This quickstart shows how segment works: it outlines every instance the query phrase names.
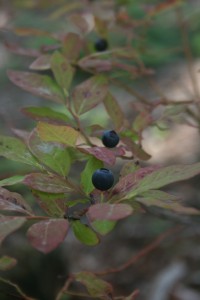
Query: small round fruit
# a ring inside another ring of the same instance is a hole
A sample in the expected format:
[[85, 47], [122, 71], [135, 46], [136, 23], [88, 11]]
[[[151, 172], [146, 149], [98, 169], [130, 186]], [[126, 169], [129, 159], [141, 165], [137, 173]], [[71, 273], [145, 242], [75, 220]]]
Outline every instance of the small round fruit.
[[98, 39], [95, 43], [94, 48], [95, 46], [96, 51], [100, 51], [98, 52], [104, 51], [108, 49], [108, 43], [106, 39], [102, 38], [100, 39]]
[[105, 191], [109, 189], [113, 186], [114, 181], [114, 177], [112, 172], [109, 170], [105, 168], [100, 168], [102, 169], [98, 169], [93, 173], [92, 178], [92, 182], [95, 188], [101, 190], [101, 191]]
[[102, 138], [102, 142], [104, 145], [105, 146], [109, 148], [113, 148], [118, 144], [120, 139], [117, 133], [113, 130], [106, 130], [108, 131], [104, 131]]

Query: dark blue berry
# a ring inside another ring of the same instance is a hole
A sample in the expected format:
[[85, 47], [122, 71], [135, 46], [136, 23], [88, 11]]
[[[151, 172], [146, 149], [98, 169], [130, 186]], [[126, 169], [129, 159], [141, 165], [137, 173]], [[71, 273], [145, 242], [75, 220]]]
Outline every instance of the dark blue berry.
[[105, 146], [109, 148], [113, 148], [114, 147], [118, 144], [120, 139], [117, 133], [113, 130], [106, 130], [108, 131], [104, 131], [102, 138], [102, 142], [104, 145]]
[[114, 181], [114, 177], [112, 172], [109, 170], [105, 168], [100, 168], [102, 169], [98, 169], [93, 173], [92, 178], [92, 182], [95, 188], [96, 188], [102, 191], [105, 191], [109, 189], [113, 186]]
[[100, 38], [102, 39], [98, 39], [95, 43], [94, 48], [95, 46], [96, 51], [100, 51], [98, 52], [104, 51], [108, 49], [108, 43], [106, 39]]

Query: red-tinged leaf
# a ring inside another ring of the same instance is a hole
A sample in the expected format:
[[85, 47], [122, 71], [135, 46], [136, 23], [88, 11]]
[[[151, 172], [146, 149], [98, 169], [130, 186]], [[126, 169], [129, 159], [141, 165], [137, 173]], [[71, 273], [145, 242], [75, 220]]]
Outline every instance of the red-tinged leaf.
[[91, 56], [87, 56], [89, 57], [85, 57], [79, 60], [78, 65], [79, 65], [81, 69], [88, 71], [99, 72], [108, 72], [112, 70], [112, 62], [108, 60], [105, 59], [95, 58]]
[[145, 161], [150, 159], [151, 157], [151, 155], [150, 155], [146, 152], [145, 151], [142, 147], [133, 142], [131, 138], [125, 137], [123, 137], [122, 140], [125, 144], [127, 146], [127, 150], [130, 150], [133, 154], [133, 156], [141, 160], [144, 160]]
[[120, 177], [122, 178], [131, 173], [135, 173], [139, 168], [140, 170], [140, 166], [136, 163], [138, 162], [130, 161], [126, 163], [122, 166], [122, 168], [120, 172]]
[[102, 235], [106, 235], [107, 234], [111, 231], [112, 231], [116, 224], [116, 221], [102, 220], [96, 220], [91, 223], [92, 229], [93, 227], [95, 231]]
[[87, 21], [82, 15], [78, 14], [72, 14], [70, 17], [71, 24], [72, 22], [79, 30], [81, 34], [86, 34], [89, 30], [89, 23]]
[[31, 208], [20, 194], [13, 192], [11, 192], [3, 188], [0, 188], [0, 210], [13, 211], [22, 213], [27, 214], [31, 214]]
[[64, 177], [66, 177], [68, 173], [70, 166], [70, 156], [68, 150], [63, 145], [51, 143], [49, 142], [45, 142], [40, 139], [36, 130], [33, 130], [29, 137], [28, 141], [28, 145], [31, 152], [44, 166], [46, 166], [58, 174]]
[[63, 113], [58, 112], [55, 110], [51, 108], [47, 107], [24, 107], [26, 108], [22, 108], [21, 111], [23, 113], [30, 118], [37, 121], [41, 121], [50, 123], [58, 125], [66, 125], [70, 123], [71, 121], [67, 115]]
[[17, 260], [15, 258], [7, 256], [6, 254], [4, 257], [3, 255], [0, 259], [0, 271], [6, 271], [11, 269], [17, 264]]
[[67, 193], [72, 191], [72, 189], [70, 185], [67, 180], [63, 179], [63, 178], [53, 174], [33, 173], [28, 175], [27, 175], [23, 181], [23, 183], [33, 189], [49, 193]]
[[27, 148], [25, 144], [20, 140], [16, 138], [12, 137], [4, 136], [0, 136], [0, 156], [6, 157], [8, 159], [13, 160], [18, 162], [27, 164], [35, 166], [40, 168], [40, 166], [36, 159], [35, 159]]
[[69, 32], [64, 39], [62, 44], [63, 48], [62, 46], [63, 55], [70, 61], [75, 61], [78, 57], [82, 48], [82, 41], [79, 35], [75, 33], [71, 32]]
[[113, 189], [112, 194], [112, 195], [121, 198], [124, 194], [124, 196], [136, 186], [138, 182], [140, 182], [143, 178], [149, 174], [150, 174], [155, 170], [159, 168], [159, 166], [151, 166], [149, 167], [141, 168], [132, 173], [130, 173], [120, 179]]
[[97, 75], [85, 81], [76, 87], [73, 92], [72, 97], [75, 110], [78, 115], [84, 114], [86, 112], [97, 106], [99, 103], [103, 101], [108, 91], [107, 80], [104, 76], [100, 75]]
[[94, 157], [90, 157], [84, 169], [81, 174], [81, 184], [83, 189], [86, 194], [88, 194], [94, 189], [94, 185], [92, 184], [92, 180], [91, 180], [93, 172], [96, 170], [103, 167], [103, 162], [99, 160]]
[[129, 199], [145, 192], [149, 190], [156, 189], [160, 188], [167, 185], [171, 183], [188, 179], [197, 175], [200, 173], [200, 163], [194, 163], [196, 164], [186, 165], [176, 165], [160, 168], [159, 169], [154, 171], [146, 176], [135, 185], [132, 190], [129, 191], [124, 197], [124, 199]]
[[106, 297], [101, 299], [106, 299], [108, 298], [105, 296], [111, 295], [113, 291], [111, 284], [99, 278], [95, 275], [93, 273], [87, 272], [80, 272], [72, 275], [74, 276], [76, 281], [79, 282], [85, 286], [90, 296], [95, 297]]
[[143, 111], [139, 114], [138, 114], [134, 121], [133, 126], [133, 128], [135, 131], [140, 133], [141, 132], [145, 129], [151, 124], [152, 124], [153, 120], [152, 115], [151, 117], [150, 112], [146, 111]]
[[44, 212], [49, 216], [54, 218], [59, 217], [63, 217], [66, 211], [66, 201], [65, 199], [66, 197], [64, 193], [55, 194], [57, 193], [51, 194], [53, 193], [47, 193], [36, 190], [32, 190], [33, 195], [35, 198], [37, 202]]
[[36, 28], [18, 27], [13, 29], [14, 33], [20, 36], [45, 36], [51, 38], [53, 38], [51, 34], [47, 31], [40, 29]]
[[66, 96], [68, 96], [68, 89], [69, 89], [72, 82], [74, 76], [75, 70], [70, 64], [68, 60], [60, 53], [57, 51], [56, 53], [55, 51], [51, 58], [51, 68], [58, 84], [63, 90]]
[[45, 123], [39, 122], [37, 128], [37, 129], [40, 139], [46, 142], [55, 142], [70, 146], [75, 147], [77, 140], [79, 136], [80, 135], [78, 131], [69, 126], [60, 126], [47, 123]]
[[139, 197], [136, 201], [146, 206], [153, 206], [160, 207], [166, 209], [171, 210], [177, 213], [194, 215], [199, 214], [200, 214], [200, 211], [194, 208], [190, 207], [183, 206], [179, 201], [179, 199], [175, 196], [162, 191], [156, 190], [149, 190], [149, 191], [142, 194]]
[[84, 148], [78, 147], [77, 149], [84, 153], [90, 154], [100, 160], [110, 165], [114, 165], [116, 160], [116, 157], [114, 152], [104, 147], [98, 147]]
[[107, 112], [111, 119], [114, 125], [114, 128], [117, 130], [119, 130], [123, 125], [125, 117], [123, 112], [121, 109], [121, 108], [118, 103], [114, 97], [111, 93], [108, 93], [108, 94], [104, 100], [104, 105], [107, 111]]
[[74, 221], [71, 222], [73, 223], [71, 223], [74, 234], [79, 241], [84, 244], [89, 246], [93, 246], [98, 244], [99, 243], [99, 239], [96, 233], [87, 225], [83, 224], [78, 220]]
[[41, 52], [35, 49], [30, 49], [24, 48], [15, 43], [4, 42], [6, 43], [4, 43], [5, 47], [9, 50], [8, 51], [19, 55], [33, 57], [37, 57], [42, 54], [41, 53]]
[[55, 102], [61, 103], [65, 103], [65, 99], [63, 93], [50, 76], [33, 73], [9, 70], [8, 72], [8, 76], [11, 81], [18, 86], [23, 89], [34, 94], [34, 95], [54, 101]]
[[87, 215], [91, 222], [95, 221], [96, 220], [105, 220], [114, 221], [125, 218], [132, 214], [133, 213], [133, 209], [130, 205], [126, 204], [117, 204], [99, 203], [101, 204], [96, 204], [91, 206], [88, 211], [87, 214]]
[[4, 216], [0, 216], [0, 245], [4, 239], [10, 234], [18, 229], [26, 222], [26, 218], [24, 217], [16, 217]]
[[8, 186], [17, 184], [23, 182], [23, 180], [25, 176], [16, 175], [8, 178], [6, 178], [2, 180], [0, 180], [0, 186]]
[[168, 0], [166, 1], [161, 1], [163, 2], [156, 5], [152, 6], [154, 7], [149, 10], [149, 15], [152, 16], [156, 15], [156, 14], [160, 13], [164, 10], [171, 8], [176, 5], [179, 4], [180, 4], [181, 1], [179, 0]]
[[30, 243], [34, 248], [46, 254], [50, 252], [59, 246], [64, 240], [67, 235], [69, 228], [69, 223], [67, 220], [59, 219], [48, 219], [50, 220], [43, 221], [36, 223], [30, 227], [27, 233], [27, 236]]
[[51, 56], [48, 54], [43, 54], [36, 58], [37, 59], [33, 61], [29, 67], [32, 70], [47, 70], [51, 68], [50, 61]]

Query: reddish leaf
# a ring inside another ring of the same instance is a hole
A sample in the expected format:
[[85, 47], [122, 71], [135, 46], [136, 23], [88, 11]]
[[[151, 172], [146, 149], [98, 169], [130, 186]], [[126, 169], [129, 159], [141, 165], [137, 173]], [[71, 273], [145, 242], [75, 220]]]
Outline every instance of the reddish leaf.
[[27, 233], [27, 234], [29, 241], [33, 247], [40, 251], [44, 253], [48, 253], [50, 252], [59, 246], [64, 240], [67, 235], [69, 228], [69, 223], [67, 220], [57, 219], [49, 219], [49, 220], [36, 223], [30, 227]]
[[79, 60], [78, 64], [80, 67], [81, 68], [87, 71], [94, 71], [99, 73], [100, 72], [109, 72], [112, 68], [112, 62], [108, 60], [104, 59], [97, 58], [90, 56], [86, 57], [85, 57], [80, 60]]
[[80, 51], [82, 47], [82, 41], [79, 35], [75, 33], [71, 32], [69, 32], [66, 36], [63, 41], [63, 45], [62, 50], [63, 50], [63, 54], [69, 61], [73, 61], [77, 59], [79, 55]]
[[26, 56], [33, 57], [37, 57], [42, 54], [41, 53], [41, 52], [35, 49], [31, 49], [23, 48], [22, 47], [15, 43], [5, 42], [5, 46], [8, 50], [9, 51], [16, 54]]
[[133, 173], [129, 173], [129, 174], [121, 178], [120, 179], [113, 189], [112, 194], [120, 197], [124, 194], [126, 195], [127, 193], [128, 192], [133, 189], [134, 185], [135, 187], [137, 183], [146, 176], [151, 173], [155, 170], [159, 168], [159, 166], [149, 166], [151, 167], [141, 168], [137, 170]]
[[54, 81], [49, 76], [45, 75], [35, 74], [37, 73], [24, 72], [9, 70], [8, 72], [8, 76], [11, 81], [18, 86], [23, 89], [34, 94], [35, 95], [41, 97], [60, 103], [64, 103], [65, 101], [64, 97], [61, 90], [60, 89]]
[[16, 217], [4, 216], [0, 216], [0, 245], [4, 239], [10, 234], [15, 231], [19, 228], [26, 222], [26, 218], [24, 217]]
[[107, 80], [104, 76], [98, 75], [97, 75], [85, 81], [79, 85], [77, 85], [72, 94], [73, 102], [76, 113], [79, 115], [83, 114], [96, 106], [101, 102], [103, 101], [108, 91]]
[[21, 213], [30, 214], [31, 210], [30, 206], [29, 206], [20, 194], [13, 192], [11, 192], [3, 188], [0, 188], [0, 210], [4, 210], [20, 212]]
[[66, 145], [73, 146], [71, 147], [75, 146], [75, 145], [80, 134], [78, 131], [69, 126], [60, 126], [47, 123], [38, 122], [37, 130], [41, 139], [42, 140], [48, 142], [55, 142], [60, 143]]
[[27, 175], [23, 181], [23, 183], [33, 189], [49, 193], [66, 193], [71, 192], [72, 189], [70, 185], [67, 180], [66, 180], [61, 177], [57, 176], [53, 174], [33, 173], [28, 175]]
[[87, 153], [92, 155], [98, 159], [110, 165], [114, 165], [116, 160], [116, 157], [114, 152], [104, 147], [98, 147], [84, 148], [78, 147], [77, 149], [81, 151], [82, 152]]
[[51, 65], [50, 67], [50, 60], [51, 56], [48, 54], [45, 54], [41, 55], [35, 60], [33, 62], [30, 66], [29, 68], [32, 70], [46, 70], [50, 69]]
[[126, 145], [128, 150], [130, 150], [133, 154], [134, 157], [136, 157], [141, 160], [149, 160], [151, 157], [151, 155], [150, 155], [143, 150], [142, 147], [133, 142], [131, 138], [127, 137], [123, 137], [122, 140]]
[[112, 294], [113, 290], [111, 284], [99, 278], [95, 275], [93, 273], [87, 272], [79, 272], [81, 273], [73, 274], [75, 278], [76, 281], [79, 282], [85, 286], [90, 296], [95, 297], [106, 297], [106, 298], [100, 298], [103, 299], [107, 299], [107, 298], [107, 296]]
[[92, 221], [99, 220], [107, 220], [114, 221], [125, 218], [133, 213], [133, 209], [130, 205], [126, 204], [113, 204], [103, 203], [99, 204], [91, 205], [87, 213], [88, 218]]

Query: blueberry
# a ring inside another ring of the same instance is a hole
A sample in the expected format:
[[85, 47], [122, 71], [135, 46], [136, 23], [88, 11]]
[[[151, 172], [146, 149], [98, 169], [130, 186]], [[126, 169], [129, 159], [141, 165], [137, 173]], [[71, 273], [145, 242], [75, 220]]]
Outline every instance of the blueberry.
[[116, 146], [119, 142], [119, 137], [117, 133], [113, 130], [106, 130], [108, 131], [104, 131], [102, 138], [102, 141], [104, 145], [105, 146], [109, 148], [112, 148]]
[[95, 46], [96, 51], [100, 51], [98, 52], [104, 51], [108, 49], [108, 43], [106, 39], [100, 38], [102, 39], [98, 39], [95, 43], [94, 48]]
[[92, 178], [92, 182], [95, 187], [96, 188], [102, 191], [104, 191], [110, 189], [113, 185], [114, 181], [114, 177], [112, 172], [109, 170], [105, 168], [100, 168], [102, 169], [98, 169], [93, 173]]

